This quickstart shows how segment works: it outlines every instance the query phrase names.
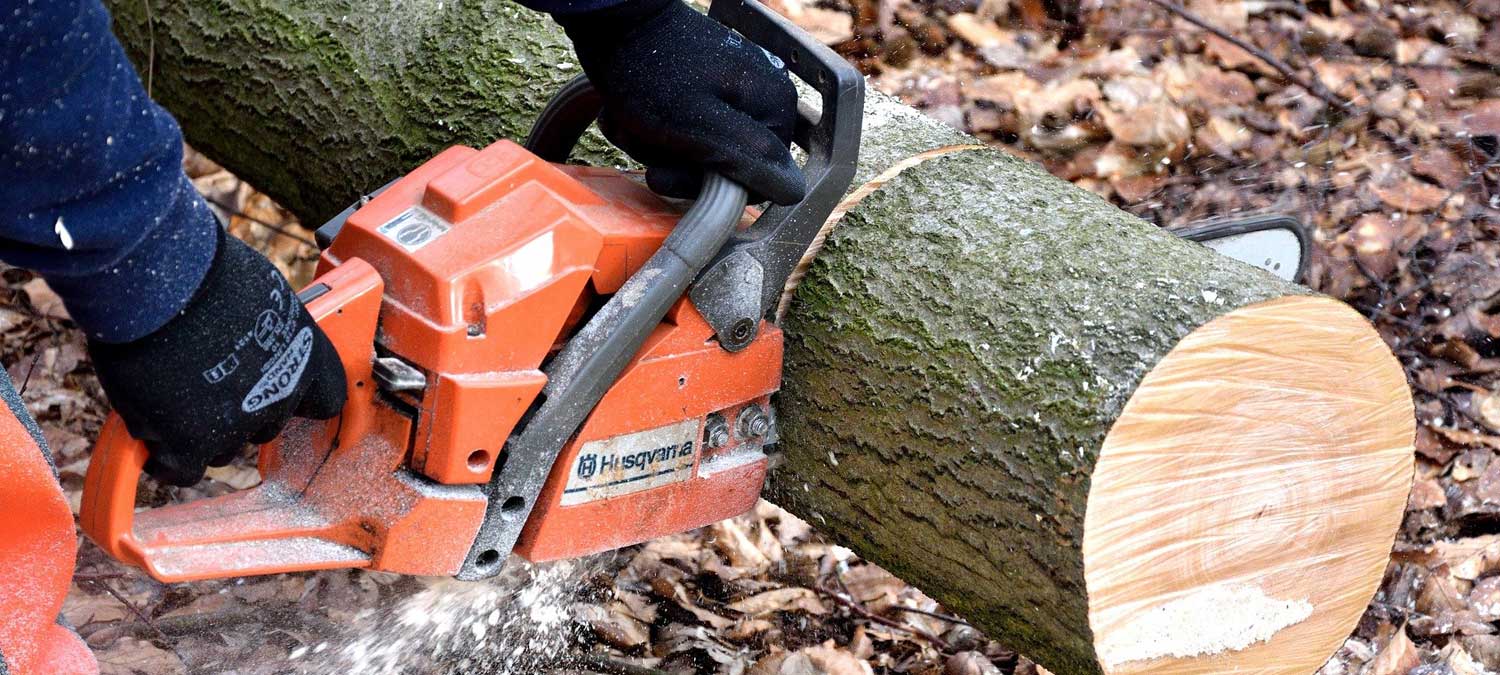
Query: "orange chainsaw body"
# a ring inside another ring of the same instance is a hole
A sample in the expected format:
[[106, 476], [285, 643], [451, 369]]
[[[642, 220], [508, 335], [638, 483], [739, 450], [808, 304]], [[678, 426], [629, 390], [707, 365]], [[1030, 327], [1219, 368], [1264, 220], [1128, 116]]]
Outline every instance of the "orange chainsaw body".
[[[486, 498], [480, 488], [507, 458], [506, 441], [548, 382], [541, 368], [587, 317], [655, 252], [681, 214], [628, 175], [608, 169], [548, 164], [513, 142], [500, 141], [483, 150], [452, 147], [393, 184], [354, 213], [321, 259], [318, 277], [304, 293], [308, 308], [333, 341], [346, 368], [349, 400], [341, 416], [325, 422], [296, 420], [277, 440], [260, 448], [261, 485], [228, 495], [134, 512], [134, 495], [146, 452], [114, 417], [105, 425], [86, 482], [81, 527], [109, 553], [171, 581], [328, 568], [361, 567], [421, 575], [455, 575], [485, 517]], [[717, 346], [713, 331], [688, 300], [680, 298], [560, 453], [514, 551], [535, 562], [587, 554], [693, 528], [744, 512], [756, 502], [766, 471], [763, 434], [742, 433], [732, 424], [744, 414], [769, 412], [768, 398], [780, 385], [782, 333], [766, 322], [752, 345], [733, 354]], [[381, 381], [371, 367], [379, 359], [396, 359], [420, 374], [402, 387]], [[708, 424], [728, 429], [708, 449], [703, 438]]]
[[318, 230], [325, 245], [316, 280], [298, 296], [332, 340], [347, 375], [348, 402], [340, 415], [325, 422], [295, 420], [259, 453], [260, 485], [222, 496], [135, 511], [136, 490], [148, 453], [116, 416], [107, 421], [91, 458], [79, 519], [82, 529], [107, 552], [166, 581], [350, 567], [477, 580], [494, 575], [511, 552], [538, 561], [584, 555], [702, 526], [752, 508], [767, 474], [765, 448], [777, 436], [769, 397], [779, 388], [784, 339], [772, 316], [785, 286], [844, 197], [856, 172], [865, 86], [860, 73], [821, 43], [754, 0], [714, 0], [708, 15], [768, 51], [821, 97], [821, 107], [799, 107], [793, 140], [805, 153], [806, 196], [795, 205], [774, 205], [746, 224], [747, 189], [712, 171], [705, 172], [697, 200], [685, 212], [657, 197], [633, 177], [615, 170], [561, 165], [602, 110], [603, 97], [583, 75], [562, 86], [539, 114], [524, 147], [504, 140], [480, 150], [452, 147]]

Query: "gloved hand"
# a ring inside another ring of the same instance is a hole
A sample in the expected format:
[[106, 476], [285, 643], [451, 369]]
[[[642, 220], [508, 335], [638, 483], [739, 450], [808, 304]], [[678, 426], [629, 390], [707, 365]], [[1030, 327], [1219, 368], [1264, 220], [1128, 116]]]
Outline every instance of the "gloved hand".
[[146, 337], [123, 344], [91, 342], [88, 349], [104, 390], [132, 435], [146, 443], [150, 454], [146, 470], [165, 483], [188, 487], [201, 479], [208, 465], [224, 466], [248, 443], [270, 442], [293, 415], [325, 420], [339, 413], [345, 401], [345, 375], [335, 349], [273, 265], [243, 243], [220, 232], [214, 260], [196, 294], [176, 317]]
[[780, 60], [707, 16], [698, 13], [679, 0], [629, 0], [602, 10], [555, 16], [574, 43], [582, 68], [604, 99], [599, 124], [606, 138], [647, 167], [647, 183], [655, 192], [674, 197], [695, 197], [705, 169], [715, 171], [745, 186], [754, 195], [781, 204], [799, 203], [806, 190], [804, 177], [788, 150], [796, 118], [797, 94]]

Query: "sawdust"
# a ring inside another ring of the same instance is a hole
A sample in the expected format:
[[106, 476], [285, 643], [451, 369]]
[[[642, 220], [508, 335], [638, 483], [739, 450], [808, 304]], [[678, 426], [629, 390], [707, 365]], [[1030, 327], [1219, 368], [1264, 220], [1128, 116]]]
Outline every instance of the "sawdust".
[[1207, 587], [1142, 613], [1127, 626], [1111, 634], [1096, 647], [1101, 661], [1110, 670], [1124, 664], [1166, 657], [1188, 657], [1236, 651], [1267, 640], [1282, 629], [1305, 620], [1312, 614], [1313, 606], [1305, 600], [1280, 600], [1270, 597], [1259, 587], [1240, 584], [1219, 584]]
[[568, 609], [580, 587], [607, 556], [532, 565], [514, 556], [499, 576], [484, 582], [466, 582], [443, 578], [425, 580], [426, 588], [389, 606], [364, 612], [347, 629], [348, 641], [329, 641], [293, 652], [288, 658], [298, 674], [314, 675], [432, 673], [488, 675], [503, 675], [541, 672], [563, 659], [575, 632]]

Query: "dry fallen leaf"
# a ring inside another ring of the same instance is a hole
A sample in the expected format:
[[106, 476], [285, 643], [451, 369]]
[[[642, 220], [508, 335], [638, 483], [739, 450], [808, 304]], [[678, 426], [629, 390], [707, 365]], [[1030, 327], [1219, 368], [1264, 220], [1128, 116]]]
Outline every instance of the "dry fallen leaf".
[[754, 574], [768, 569], [772, 562], [751, 538], [740, 519], [729, 519], [710, 525], [710, 540], [715, 548], [733, 567], [744, 568]]
[[1468, 597], [1468, 605], [1482, 618], [1488, 621], [1500, 620], [1500, 577], [1487, 577], [1476, 582]]
[[852, 38], [854, 31], [854, 19], [848, 12], [821, 8], [812, 3], [806, 3], [799, 0], [783, 0], [776, 9], [810, 34], [820, 43], [831, 45], [843, 42]]
[[954, 654], [947, 659], [944, 670], [944, 675], [1001, 675], [1000, 669], [981, 653], [974, 651], [967, 651]]
[[854, 600], [874, 612], [879, 613], [899, 602], [902, 591], [908, 588], [906, 584], [879, 566], [872, 564], [853, 566], [841, 576], [845, 586]]
[[790, 611], [799, 610], [814, 614], [823, 614], [828, 611], [815, 592], [809, 589], [790, 587], [765, 592], [727, 605], [731, 609], [752, 616], [759, 616], [778, 611]]
[[1071, 152], [1102, 138], [1107, 132], [1100, 127], [1086, 120], [1085, 111], [1094, 110], [1101, 96], [1099, 86], [1090, 80], [1076, 79], [1064, 83], [1048, 85], [1014, 101], [1021, 118], [1021, 136], [1030, 145], [1040, 150], [1061, 153]]
[[599, 605], [579, 603], [573, 606], [574, 619], [589, 626], [597, 637], [606, 643], [618, 648], [627, 650], [646, 643], [650, 637], [649, 629], [645, 625], [617, 607], [607, 608]]
[[767, 675], [872, 675], [873, 671], [868, 663], [855, 657], [847, 651], [829, 647], [820, 646], [805, 649], [786, 655], [776, 670], [766, 671]]
[[1437, 186], [1423, 182], [1398, 169], [1389, 169], [1371, 183], [1371, 189], [1378, 198], [1389, 207], [1401, 212], [1425, 212], [1434, 210], [1448, 197], [1449, 192]]
[[99, 656], [100, 675], [135, 675], [140, 674], [161, 675], [181, 675], [187, 672], [186, 667], [176, 655], [147, 641], [134, 638], [124, 638], [110, 647], [107, 653]]
[[1107, 107], [1099, 109], [1106, 127], [1117, 140], [1132, 145], [1158, 147], [1175, 147], [1183, 145], [1189, 140], [1191, 129], [1186, 114], [1178, 107], [1169, 103], [1161, 102], [1143, 104], [1133, 109], [1125, 111], [1116, 111]]
[[1478, 410], [1484, 423], [1492, 429], [1500, 430], [1500, 393], [1495, 392], [1491, 392], [1478, 398]]
[[949, 17], [948, 26], [959, 38], [972, 45], [981, 48], [998, 46], [1015, 40], [1010, 33], [999, 28], [995, 21], [983, 19], [973, 14], [967, 13], [958, 13]]
[[1500, 564], [1500, 535], [1491, 535], [1438, 542], [1435, 546], [1435, 550], [1440, 559], [1448, 566], [1452, 575], [1457, 579], [1475, 580], [1492, 571]]
[[1446, 497], [1441, 486], [1438, 481], [1432, 478], [1420, 478], [1415, 481], [1409, 497], [1408, 510], [1419, 510], [1433, 508], [1440, 508], [1446, 504]]
[[1461, 643], [1450, 643], [1439, 655], [1440, 660], [1449, 667], [1454, 675], [1490, 675], [1491, 671], [1471, 656]]
[[1380, 651], [1370, 665], [1368, 671], [1370, 675], [1404, 675], [1412, 668], [1420, 664], [1420, 654], [1416, 646], [1407, 635], [1404, 626], [1396, 628], [1391, 638]]
[[36, 277], [24, 284], [21, 288], [26, 294], [33, 308], [41, 315], [52, 319], [63, 320], [68, 320], [70, 317], [60, 297], [47, 284], [41, 277]]
[[1389, 217], [1379, 213], [1369, 213], [1360, 217], [1349, 232], [1356, 259], [1377, 278], [1384, 279], [1394, 272], [1397, 264], [1395, 246], [1399, 231]]

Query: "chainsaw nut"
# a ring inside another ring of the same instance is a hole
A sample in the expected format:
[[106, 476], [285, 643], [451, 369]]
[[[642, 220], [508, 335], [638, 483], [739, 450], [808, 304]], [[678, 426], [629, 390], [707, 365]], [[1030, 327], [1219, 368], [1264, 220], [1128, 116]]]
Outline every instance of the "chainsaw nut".
[[741, 411], [737, 420], [737, 432], [741, 438], [757, 438], [762, 437], [769, 433], [771, 423], [769, 418], [759, 406], [752, 405], [746, 407]]
[[728, 443], [730, 439], [730, 431], [727, 423], [722, 415], [715, 413], [709, 415], [705, 423], [704, 434], [704, 446], [710, 449], [721, 447]]

